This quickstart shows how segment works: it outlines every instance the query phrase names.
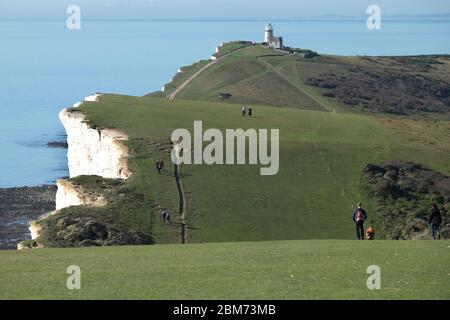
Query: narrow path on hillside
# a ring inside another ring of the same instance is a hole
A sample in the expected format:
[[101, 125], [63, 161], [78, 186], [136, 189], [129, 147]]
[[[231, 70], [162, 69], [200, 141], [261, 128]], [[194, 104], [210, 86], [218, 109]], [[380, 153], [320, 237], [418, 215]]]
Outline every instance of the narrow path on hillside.
[[289, 83], [293, 86], [299, 91], [311, 99], [315, 102], [325, 110], [328, 111], [333, 111], [325, 105], [315, 97], [309, 93], [305, 91], [302, 87], [285, 75], [264, 59], [264, 57], [258, 57], [256, 58], [260, 61], [272, 71], [278, 75], [281, 78]]
[[245, 47], [242, 47], [231, 50], [225, 54], [212, 61], [198, 71], [179, 86], [174, 92], [169, 95], [169, 99], [173, 100], [174, 99], [175, 99], [178, 93], [183, 89], [193, 80], [200, 74], [204, 71], [224, 58], [232, 53], [247, 47], [243, 46]]
[[169, 95], [169, 99], [173, 100], [180, 91], [185, 87], [194, 79], [201, 73], [212, 65], [216, 63], [217, 61], [217, 59], [212, 61], [202, 68], [197, 72], [180, 85], [174, 92]]
[[180, 169], [179, 165], [174, 164], [174, 174], [178, 191], [179, 195], [179, 210], [178, 210], [180, 222], [181, 230], [181, 241], [183, 244], [187, 243], [188, 239], [188, 226], [186, 222], [186, 199], [182, 184], [181, 178], [180, 175]]

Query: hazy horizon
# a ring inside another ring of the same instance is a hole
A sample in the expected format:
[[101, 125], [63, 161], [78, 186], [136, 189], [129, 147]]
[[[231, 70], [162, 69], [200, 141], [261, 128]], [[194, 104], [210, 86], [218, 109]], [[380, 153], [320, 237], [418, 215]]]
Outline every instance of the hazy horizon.
[[84, 19], [129, 19], [186, 20], [195, 19], [292, 19], [321, 17], [358, 16], [365, 17], [367, 7], [374, 4], [380, 6], [383, 16], [443, 16], [450, 15], [450, 3], [446, 0], [430, 0], [425, 3], [420, 0], [335, 0], [331, 4], [329, 0], [301, 1], [279, 0], [275, 1], [265, 0], [251, 0], [244, 2], [237, 0], [220, 1], [216, 0], [116, 0], [99, 0], [94, 2], [90, 0], [40, 0], [39, 2], [31, 0], [5, 0], [0, 3], [0, 19], [61, 19], [67, 17], [66, 9], [70, 5], [79, 5]]
[[[319, 20], [334, 20], [339, 19], [362, 20], [367, 20], [367, 15], [312, 15], [310, 16], [302, 16], [281, 18], [261, 17], [241, 17], [237, 18], [229, 17], [211, 17], [171, 18], [152, 18], [112, 17], [110, 18], [96, 17], [82, 18], [86, 21], [251, 21], [256, 22], [283, 21]], [[421, 20], [422, 19], [450, 19], [450, 11], [449, 13], [425, 14], [416, 14], [390, 15], [386, 14], [382, 17], [387, 20], [398, 19], [403, 19], [407, 20], [408, 18]], [[46, 18], [20, 17], [4, 18], [0, 17], [0, 21], [24, 20], [25, 21], [56, 21], [67, 20], [67, 15], [62, 17]]]

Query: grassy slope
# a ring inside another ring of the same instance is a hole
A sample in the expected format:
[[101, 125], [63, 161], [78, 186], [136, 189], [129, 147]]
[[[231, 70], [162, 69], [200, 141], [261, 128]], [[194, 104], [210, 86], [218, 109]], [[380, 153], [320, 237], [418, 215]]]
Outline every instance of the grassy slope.
[[316, 110], [323, 110], [324, 108], [315, 101], [277, 74], [259, 59], [267, 55], [284, 57], [285, 54], [255, 46], [251, 46], [236, 51], [203, 72], [192, 82], [180, 92], [178, 98], [199, 100], [218, 101], [218, 97], [219, 93], [230, 93], [234, 96], [226, 102], [261, 104], [276, 106], [284, 106]]
[[150, 96], [165, 97], [174, 91], [182, 84], [187, 80], [193, 75], [200, 70], [210, 62], [210, 60], [201, 60], [189, 66], [185, 66], [180, 68], [181, 72], [177, 72], [170, 82], [164, 85], [164, 92], [156, 92], [149, 95]]
[[[180, 229], [177, 224], [165, 225], [158, 217], [161, 207], [176, 213], [178, 205], [178, 195], [168, 156], [168, 137], [173, 129], [181, 127], [191, 129], [193, 120], [203, 120], [206, 128], [281, 128], [281, 160], [279, 176], [261, 178], [257, 167], [235, 166], [183, 166], [183, 185], [188, 197], [189, 242], [202, 242], [325, 238], [347, 239], [353, 237], [353, 227], [350, 221], [350, 209], [355, 202], [361, 200], [365, 203], [372, 221], [373, 203], [362, 194], [360, 187], [360, 169], [368, 162], [380, 162], [386, 159], [403, 159], [421, 163], [448, 174], [450, 170], [448, 155], [450, 151], [449, 123], [401, 118], [379, 118], [348, 114], [262, 107], [256, 106], [254, 118], [241, 118], [239, 105], [178, 100], [171, 102], [164, 99], [104, 96], [101, 103], [87, 104], [82, 107], [96, 126], [122, 128], [129, 136], [133, 154], [130, 160], [135, 175], [126, 183], [130, 190], [145, 194], [145, 199], [155, 206], [147, 208], [116, 204], [113, 211], [129, 227], [148, 228], [148, 221], [155, 243], [180, 243]], [[341, 298], [368, 299], [387, 298], [414, 299], [432, 298], [449, 299], [448, 242], [396, 242], [388, 241], [362, 242], [339, 240], [205, 244], [162, 246], [32, 250], [23, 252], [0, 252], [0, 298], [139, 298], [143, 299], [198, 298], [245, 298], [252, 299]], [[322, 65], [305, 63], [290, 57], [255, 57], [267, 54], [267, 50], [252, 47], [235, 52], [206, 71], [180, 93], [179, 97], [216, 101], [218, 92], [233, 92], [232, 103], [260, 103], [316, 110], [344, 110], [335, 101], [322, 97], [320, 91], [304, 84], [305, 77]], [[70, 291], [65, 288], [67, 265], [76, 264], [82, 267], [82, 291]], [[374, 263], [382, 268], [382, 291], [369, 291], [366, 287], [366, 267]], [[160, 176], [152, 169], [157, 158], [165, 158], [166, 172]], [[195, 66], [182, 76], [186, 77], [200, 66]]]
[[[447, 89], [450, 78], [450, 61], [447, 56], [436, 57], [432, 56], [414, 57], [366, 57], [320, 56], [310, 59], [306, 59], [296, 54], [288, 54], [263, 48], [258, 46], [250, 46], [232, 53], [224, 59], [201, 74], [180, 92], [178, 98], [213, 101], [220, 101], [219, 93], [231, 93], [232, 97], [224, 100], [231, 103], [258, 104], [316, 110], [329, 110], [359, 112], [405, 112], [409, 114], [424, 114], [423, 110], [441, 110], [443, 113], [432, 113], [433, 117], [449, 119], [449, 107], [442, 105], [437, 107], [441, 102], [449, 100], [441, 97], [449, 94]], [[325, 89], [320, 86], [327, 83], [338, 87], [333, 89]], [[316, 85], [310, 85], [313, 80], [324, 81]], [[323, 94], [335, 94], [335, 97], [324, 97]]]
[[[306, 299], [450, 299], [449, 258], [450, 243], [446, 241], [429, 242], [405, 241], [353, 241], [316, 240], [308, 241], [237, 243], [189, 245], [155, 246], [33, 250], [21, 252], [0, 251], [0, 299]], [[69, 265], [78, 265], [81, 269], [81, 290], [67, 290], [66, 285], [67, 276], [66, 270]], [[368, 276], [365, 271], [369, 265], [378, 265], [381, 269], [381, 290], [367, 290], [366, 283]]]
[[[380, 162], [387, 159], [400, 159], [416, 161], [446, 173], [450, 172], [448, 157], [450, 146], [448, 136], [449, 124], [445, 122], [381, 119], [358, 115], [263, 107], [256, 107], [254, 118], [243, 118], [240, 114], [240, 106], [206, 102], [144, 98], [117, 96], [105, 96], [100, 104], [87, 104], [81, 108], [88, 113], [92, 122], [101, 127], [119, 127], [130, 136], [130, 145], [135, 152], [132, 157], [132, 165], [136, 173], [128, 183], [164, 208], [176, 213], [178, 206], [178, 196], [167, 150], [161, 151], [168, 146], [156, 147], [152, 142], [167, 142], [171, 132], [178, 127], [192, 130], [193, 120], [203, 120], [204, 128], [280, 128], [281, 143], [279, 175], [273, 176], [259, 176], [259, 166], [219, 166], [194, 165], [182, 167], [184, 189], [188, 193], [187, 214], [188, 222], [192, 228], [189, 232], [189, 242], [204, 242], [333, 238], [353, 238], [353, 228], [350, 219], [352, 205], [362, 199], [370, 214], [374, 204], [362, 194], [360, 186], [360, 171], [367, 162]], [[152, 232], [155, 243], [180, 242], [178, 225], [165, 226], [158, 218], [158, 210], [152, 210]], [[166, 158], [166, 173], [159, 177], [153, 168], [157, 158]]]
[[[175, 91], [178, 87], [212, 61], [210, 60], [201, 60], [196, 62], [189, 66], [180, 67], [181, 72], [177, 72], [171, 80], [170, 82], [164, 85], [165, 90], [162, 92], [159, 91], [148, 94], [147, 96], [160, 97], [165, 97], [169, 95]], [[219, 51], [213, 55], [217, 58], [221, 57], [229, 53], [249, 45], [241, 42], [228, 42], [219, 47]]]
[[225, 43], [218, 47], [219, 50], [212, 56], [214, 56], [217, 58], [218, 58], [227, 54], [234, 51], [244, 47], [248, 46], [248, 43], [237, 41], [233, 41]]

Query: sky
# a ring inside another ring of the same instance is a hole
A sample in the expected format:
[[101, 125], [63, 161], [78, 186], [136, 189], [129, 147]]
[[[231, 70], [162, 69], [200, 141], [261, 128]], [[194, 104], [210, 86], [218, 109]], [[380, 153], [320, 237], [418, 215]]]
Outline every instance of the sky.
[[220, 18], [227, 19], [262, 19], [266, 18], [277, 19], [293, 19], [303, 17], [312, 17], [326, 15], [337, 15], [366, 16], [366, 8], [372, 4], [380, 6], [383, 15], [411, 15], [446, 14], [450, 13], [450, 0], [174, 0], [0, 0], [0, 19], [57, 19], [67, 17], [66, 8], [70, 5], [78, 5], [81, 9], [83, 17], [89, 19], [216, 19]]

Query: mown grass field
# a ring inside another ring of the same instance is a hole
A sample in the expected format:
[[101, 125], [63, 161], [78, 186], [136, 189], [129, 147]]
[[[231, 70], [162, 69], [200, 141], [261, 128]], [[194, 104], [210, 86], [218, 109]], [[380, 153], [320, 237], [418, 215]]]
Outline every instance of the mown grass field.
[[[223, 243], [176, 245], [29, 250], [20, 252], [0, 251], [0, 299], [357, 299], [450, 299], [450, 241], [378, 241], [304, 240], [298, 241]], [[69, 264], [81, 267], [81, 290], [68, 290], [66, 286], [68, 275], [66, 271]], [[366, 272], [369, 265], [378, 265], [381, 270], [381, 290], [369, 290], [366, 284], [369, 276]]]
[[[441, 121], [413, 120], [398, 118], [382, 118], [351, 114], [276, 108], [256, 106], [252, 118], [240, 116], [240, 105], [196, 101], [174, 100], [107, 95], [98, 103], [87, 103], [80, 108], [87, 113], [92, 124], [99, 127], [119, 128], [129, 135], [129, 144], [133, 151], [130, 161], [134, 174], [127, 183], [135, 190], [143, 193], [158, 206], [146, 210], [136, 209], [139, 213], [129, 215], [135, 218], [135, 226], [140, 227], [144, 218], [150, 220], [152, 237], [156, 243], [180, 243], [180, 226], [176, 223], [165, 225], [159, 215], [161, 209], [168, 209], [172, 214], [173, 221], [177, 222], [179, 199], [169, 155], [169, 136], [174, 129], [185, 128], [193, 132], [193, 120], [203, 120], [203, 129], [216, 128], [223, 130], [230, 128], [280, 128], [280, 170], [276, 176], [259, 176], [259, 165], [212, 165], [183, 165], [181, 169], [183, 185], [187, 200], [187, 221], [189, 225], [189, 242], [216, 242], [305, 239], [354, 239], [354, 231], [350, 213], [356, 202], [362, 201], [368, 210], [369, 222], [376, 227], [376, 217], [372, 214], [374, 205], [361, 188], [360, 171], [366, 163], [379, 163], [385, 160], [397, 159], [418, 162], [445, 173], [450, 173], [448, 158], [450, 143], [448, 137], [449, 123]], [[166, 167], [162, 175], [158, 175], [153, 164], [160, 158], [165, 159]], [[131, 219], [128, 224], [133, 226]]]

